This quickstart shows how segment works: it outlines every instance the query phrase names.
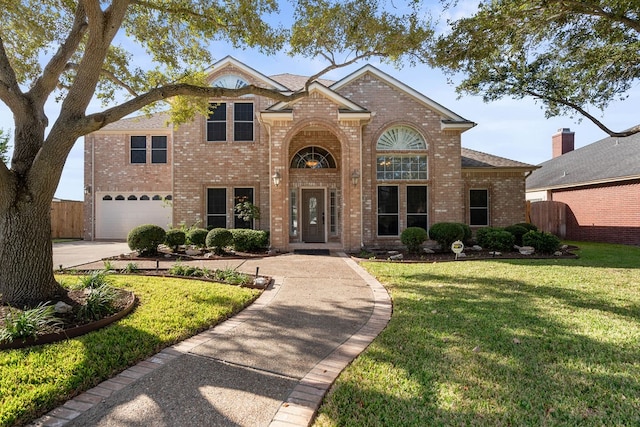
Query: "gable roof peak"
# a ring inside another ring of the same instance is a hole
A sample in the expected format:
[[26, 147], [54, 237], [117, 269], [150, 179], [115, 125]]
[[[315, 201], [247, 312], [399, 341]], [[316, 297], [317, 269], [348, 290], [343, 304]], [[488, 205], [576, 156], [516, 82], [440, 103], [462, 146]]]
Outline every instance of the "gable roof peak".
[[432, 110], [438, 113], [442, 118], [442, 124], [443, 128], [467, 130], [475, 126], [475, 123], [464, 118], [409, 86], [392, 76], [372, 65], [367, 63], [357, 70], [331, 85], [330, 88], [334, 90], [338, 90], [350, 83], [367, 74], [371, 74], [390, 85], [404, 92]]

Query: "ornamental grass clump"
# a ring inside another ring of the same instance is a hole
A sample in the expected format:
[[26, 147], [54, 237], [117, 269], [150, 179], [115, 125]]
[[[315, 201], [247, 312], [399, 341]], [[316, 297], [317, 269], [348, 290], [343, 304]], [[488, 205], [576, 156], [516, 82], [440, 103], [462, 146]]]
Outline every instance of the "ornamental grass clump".
[[34, 338], [39, 334], [58, 331], [62, 323], [55, 315], [54, 307], [48, 303], [42, 303], [33, 309], [20, 310], [13, 308], [9, 308], [8, 312], [4, 319], [4, 325], [0, 330], [0, 342], [12, 342], [18, 339]]

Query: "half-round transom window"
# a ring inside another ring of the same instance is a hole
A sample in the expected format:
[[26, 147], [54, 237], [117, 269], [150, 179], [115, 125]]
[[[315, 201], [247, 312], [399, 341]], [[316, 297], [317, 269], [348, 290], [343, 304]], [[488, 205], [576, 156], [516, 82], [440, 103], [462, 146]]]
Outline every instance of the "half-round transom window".
[[294, 156], [291, 163], [291, 168], [308, 168], [312, 169], [327, 168], [336, 168], [336, 163], [332, 155], [327, 151], [319, 147], [312, 146], [304, 148], [297, 152]]
[[423, 150], [427, 148], [426, 143], [422, 135], [412, 128], [405, 126], [398, 126], [387, 129], [380, 137], [377, 142], [377, 150]]

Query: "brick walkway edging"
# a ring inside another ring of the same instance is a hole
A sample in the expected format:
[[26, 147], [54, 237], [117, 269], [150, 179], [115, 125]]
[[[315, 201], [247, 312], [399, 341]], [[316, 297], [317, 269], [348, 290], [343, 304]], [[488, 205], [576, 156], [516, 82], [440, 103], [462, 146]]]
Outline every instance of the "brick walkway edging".
[[[378, 281], [344, 253], [337, 253], [367, 283], [373, 294], [374, 308], [370, 317], [365, 325], [313, 368], [296, 386], [271, 420], [270, 427], [292, 427], [309, 426], [313, 420], [323, 398], [340, 373], [373, 341], [386, 326], [390, 319], [392, 310], [391, 300], [386, 290]], [[240, 313], [208, 330], [167, 348], [77, 396], [28, 425], [32, 427], [61, 427], [123, 388], [177, 358], [189, 352], [199, 345], [219, 335], [224, 335], [253, 317], [256, 311], [264, 309], [278, 293], [283, 282], [282, 277], [273, 277], [274, 283], [252, 304]]]
[[379, 335], [389, 322], [392, 312], [392, 305], [390, 297], [386, 290], [378, 281], [344, 253], [337, 253], [367, 284], [373, 293], [374, 307], [372, 314], [365, 325], [336, 349], [327, 357], [316, 365], [297, 385], [287, 399], [281, 406], [270, 423], [270, 427], [308, 427], [314, 419], [317, 411], [325, 395], [340, 373]]

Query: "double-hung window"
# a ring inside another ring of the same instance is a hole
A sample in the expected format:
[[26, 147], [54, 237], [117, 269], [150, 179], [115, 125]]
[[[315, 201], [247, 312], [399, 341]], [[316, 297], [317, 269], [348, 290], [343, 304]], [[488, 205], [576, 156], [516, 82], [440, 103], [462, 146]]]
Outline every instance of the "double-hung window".
[[246, 220], [240, 217], [239, 213], [235, 212], [235, 208], [239, 203], [243, 203], [247, 202], [253, 204], [254, 202], [254, 188], [234, 188], [234, 228], [238, 229], [241, 228], [249, 229], [253, 228], [253, 219]]
[[226, 103], [212, 103], [210, 106], [210, 111], [207, 120], [207, 141], [214, 142], [221, 142], [226, 141], [226, 130], [227, 114]]
[[234, 105], [234, 141], [254, 141], [253, 103], [249, 102], [236, 102]]
[[[130, 164], [143, 164], [147, 163], [147, 151], [148, 147], [147, 145], [148, 135], [135, 135], [130, 137]], [[159, 164], [167, 164], [167, 136], [163, 135], [151, 135], [151, 154], [150, 158], [152, 163]]]
[[146, 136], [131, 136], [130, 141], [130, 163], [135, 164], [142, 164], [146, 163], [146, 148], [147, 150], [146, 141]]
[[407, 227], [420, 227], [427, 230], [428, 219], [427, 214], [427, 186], [415, 186], [411, 185], [406, 187], [407, 201]]
[[151, 163], [167, 163], [167, 136], [152, 136], [151, 139], [152, 144], [151, 149]]
[[489, 199], [488, 190], [484, 189], [471, 189], [469, 196], [470, 226], [489, 226]]
[[226, 188], [207, 188], [207, 229], [216, 228], [227, 228], [227, 211]]
[[378, 236], [397, 236], [399, 233], [399, 209], [398, 186], [378, 186], [378, 206], [377, 210], [378, 222]]

